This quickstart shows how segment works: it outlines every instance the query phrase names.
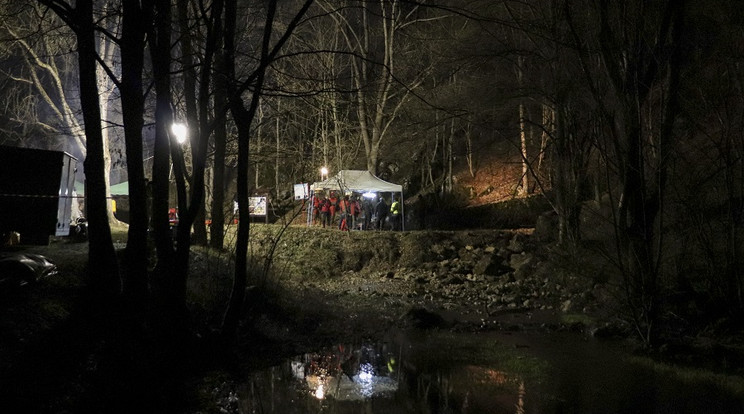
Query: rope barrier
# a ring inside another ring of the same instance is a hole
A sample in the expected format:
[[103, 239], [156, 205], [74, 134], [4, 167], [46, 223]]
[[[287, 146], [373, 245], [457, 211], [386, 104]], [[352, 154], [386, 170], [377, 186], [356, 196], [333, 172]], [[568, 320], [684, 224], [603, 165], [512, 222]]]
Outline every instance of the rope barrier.
[[83, 199], [86, 197], [82, 196], [75, 196], [67, 195], [63, 196], [57, 195], [50, 195], [28, 194], [0, 194], [0, 197], [13, 197], [36, 198], [76, 198]]

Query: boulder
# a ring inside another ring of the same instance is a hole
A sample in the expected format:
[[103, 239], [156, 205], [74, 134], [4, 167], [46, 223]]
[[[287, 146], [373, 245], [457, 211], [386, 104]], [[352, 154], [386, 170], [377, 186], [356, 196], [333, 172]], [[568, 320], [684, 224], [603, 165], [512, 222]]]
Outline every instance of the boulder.
[[505, 265], [499, 255], [492, 255], [481, 258], [474, 266], [472, 270], [474, 274], [479, 275], [498, 277], [514, 270], [510, 267]]
[[525, 247], [525, 240], [526, 236], [522, 235], [523, 234], [516, 233], [510, 241], [506, 249], [513, 253], [520, 253], [524, 251]]
[[429, 329], [443, 327], [445, 324], [444, 317], [425, 308], [415, 307], [406, 312], [402, 317], [402, 319], [419, 329]]
[[558, 216], [553, 210], [540, 214], [537, 219], [534, 232], [533, 234], [538, 241], [545, 242], [549, 242], [556, 241], [558, 237]]
[[517, 280], [521, 280], [528, 276], [531, 269], [535, 261], [534, 255], [531, 253], [522, 252], [521, 254], [515, 254], [511, 255], [509, 262], [510, 267], [514, 269], [515, 277]]

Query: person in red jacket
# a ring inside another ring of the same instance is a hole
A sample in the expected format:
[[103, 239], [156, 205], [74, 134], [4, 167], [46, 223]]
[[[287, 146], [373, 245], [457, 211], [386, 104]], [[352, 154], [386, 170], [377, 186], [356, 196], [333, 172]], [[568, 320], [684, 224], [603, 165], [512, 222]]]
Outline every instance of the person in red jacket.
[[358, 200], [356, 196], [353, 196], [350, 202], [351, 227], [351, 228], [355, 229], [357, 226], [358, 219], [361, 211], [361, 207]]
[[313, 224], [317, 224], [317, 223], [321, 222], [322, 218], [320, 212], [320, 206], [322, 198], [319, 194], [315, 194], [312, 199], [312, 212]]
[[330, 217], [331, 205], [330, 200], [323, 196], [320, 202], [320, 210], [322, 227], [325, 228], [328, 224], [330, 227]]
[[337, 196], [335, 192], [331, 192], [329, 200], [330, 202], [330, 220], [329, 224], [331, 223], [335, 223], [336, 221], [336, 215], [338, 208], [339, 201]]
[[339, 229], [348, 231], [350, 227], [351, 223], [351, 215], [350, 211], [351, 207], [351, 203], [348, 196], [344, 196], [339, 203], [339, 207], [338, 211], [340, 215], [340, 220], [339, 225]]

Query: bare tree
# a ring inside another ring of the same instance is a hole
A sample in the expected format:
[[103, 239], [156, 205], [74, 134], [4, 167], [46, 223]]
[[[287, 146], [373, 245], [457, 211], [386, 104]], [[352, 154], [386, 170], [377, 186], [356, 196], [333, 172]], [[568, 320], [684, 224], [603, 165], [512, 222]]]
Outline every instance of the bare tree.
[[[607, 132], [608, 140], [597, 143], [607, 164], [617, 166], [620, 185], [618, 204], [615, 213], [615, 226], [617, 233], [617, 263], [623, 277], [629, 315], [641, 338], [649, 345], [656, 340], [659, 299], [660, 254], [662, 218], [659, 214], [665, 199], [668, 165], [675, 138], [673, 125], [679, 113], [680, 75], [683, 66], [681, 36], [685, 10], [684, 2], [661, 1], [650, 4], [639, 1], [621, 7], [603, 2], [590, 4], [589, 13], [582, 11], [581, 16], [590, 18], [580, 26], [597, 32], [583, 32], [578, 36], [582, 41], [576, 43], [584, 46], [580, 59], [595, 101], [601, 111], [603, 130]], [[574, 22], [579, 13], [571, 7], [569, 18]], [[598, 50], [598, 56], [589, 55], [587, 45], [592, 45], [591, 50]], [[593, 63], [600, 59], [601, 65], [597, 68]]]
[[101, 117], [97, 84], [96, 65], [98, 58], [96, 50], [95, 28], [93, 18], [93, 5], [91, 0], [78, 0], [74, 6], [60, 0], [38, 0], [51, 9], [74, 31], [77, 40], [78, 58], [78, 67], [80, 78], [80, 96], [87, 142], [87, 155], [85, 161], [85, 166], [88, 188], [86, 195], [86, 202], [88, 206], [89, 234], [89, 275], [91, 284], [100, 292], [106, 293], [103, 298], [104, 302], [119, 292], [120, 286], [118, 266], [107, 215], [107, 210], [103, 137], [101, 133]]
[[[81, 111], [76, 95], [77, 82], [71, 78], [77, 74], [73, 55], [67, 52], [75, 46], [67, 43], [75, 42], [74, 38], [59, 21], [54, 14], [44, 13], [44, 9], [37, 3], [7, 5], [18, 9], [11, 18], [3, 19], [3, 28], [10, 39], [8, 53], [14, 53], [22, 58], [24, 64], [10, 69], [9, 76], [17, 82], [31, 85], [40, 99], [38, 103], [49, 109], [42, 112], [51, 114], [54, 120], [43, 119], [37, 111], [33, 119], [27, 119], [26, 122], [40, 123], [43, 127], [61, 135], [71, 137], [75, 147], [62, 148], [74, 154], [86, 155], [86, 139], [82, 121]], [[113, 88], [102, 66], [98, 66], [98, 75], [102, 116], [106, 117], [112, 100]], [[114, 49], [111, 40], [97, 32], [97, 49], [100, 60], [109, 67], [114, 67]], [[104, 165], [107, 198], [110, 199], [110, 177], [111, 163], [109, 125], [103, 125]], [[116, 19], [106, 19], [110, 26], [104, 29], [109, 33], [116, 33]], [[110, 203], [107, 212], [111, 225], [119, 223], [113, 214], [113, 210]], [[95, 12], [103, 15], [108, 14], [110, 5], [106, 2], [101, 10]]]
[[345, 3], [345, 7], [338, 7], [337, 3], [319, 3], [336, 21], [342, 33], [345, 45], [352, 56], [351, 63], [351, 73], [352, 83], [355, 90], [354, 98], [361, 137], [364, 144], [368, 171], [377, 174], [381, 145], [403, 105], [408, 101], [412, 91], [422, 83], [428, 72], [428, 67], [403, 76], [405, 71], [396, 64], [402, 52], [398, 37], [407, 27], [421, 21], [418, 15], [419, 7], [404, 8], [401, 1], [381, 1], [374, 2]]
[[[53, 14], [45, 14], [38, 3], [25, 4], [9, 18], [2, 19], [2, 29], [11, 40], [5, 52], [21, 57], [23, 65], [9, 68], [8, 76], [16, 82], [30, 84], [54, 117], [54, 121], [50, 122], [40, 119], [27, 121], [34, 122], [43, 122], [45, 126], [58, 134], [71, 136], [74, 145], [74, 152], [85, 156], [86, 151], [84, 130], [79, 119], [79, 108], [73, 106], [69, 97], [70, 89], [67, 85], [68, 78], [75, 73], [73, 56], [65, 52], [74, 46], [68, 44], [74, 42], [74, 38], [62, 28]], [[36, 27], [31, 27], [30, 21], [38, 22]]]
[[[235, 273], [234, 282], [229, 304], [223, 322], [223, 335], [230, 338], [235, 334], [243, 305], [247, 283], [247, 253], [250, 228], [250, 222], [244, 217], [249, 217], [248, 200], [249, 181], [248, 176], [248, 160], [250, 145], [251, 125], [256, 115], [264, 84], [266, 71], [312, 4], [314, 0], [304, 0], [296, 13], [292, 14], [291, 20], [287, 23], [284, 30], [272, 46], [277, 2], [273, 0], [268, 3], [261, 41], [260, 56], [257, 60], [257, 66], [245, 77], [238, 77], [236, 62], [236, 55], [239, 50], [235, 41], [237, 31], [235, 18], [237, 9], [236, 0], [227, 0], [225, 10], [227, 17], [225, 27], [225, 39], [226, 59], [230, 83], [228, 99], [230, 109], [238, 131], [238, 202], [239, 214], [243, 219], [239, 221], [236, 245]], [[246, 107], [243, 95], [251, 88], [250, 104]]]

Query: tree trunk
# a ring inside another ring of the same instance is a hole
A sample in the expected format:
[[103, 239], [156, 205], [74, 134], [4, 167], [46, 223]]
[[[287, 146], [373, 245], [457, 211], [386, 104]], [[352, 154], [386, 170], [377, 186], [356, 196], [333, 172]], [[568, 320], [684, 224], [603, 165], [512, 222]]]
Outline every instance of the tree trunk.
[[128, 297], [136, 302], [143, 300], [148, 291], [147, 268], [147, 235], [148, 219], [145, 178], [143, 164], [143, 134], [142, 136], [144, 104], [142, 77], [144, 65], [145, 33], [146, 29], [145, 24], [148, 20], [149, 10], [141, 8], [137, 0], [124, 0], [123, 5], [121, 56], [122, 77], [120, 88], [122, 107], [122, 117], [124, 126], [129, 184], [130, 222], [126, 252], [126, 276], [124, 280], [124, 292]]
[[227, 107], [227, 91], [228, 87], [224, 51], [220, 51], [216, 57], [216, 71], [214, 96], [215, 108], [214, 151], [211, 217], [212, 223], [210, 229], [210, 244], [213, 248], [222, 249], [224, 244], [224, 231], [226, 223], [225, 216], [225, 164], [227, 139], [226, 116], [225, 111]]
[[[236, 27], [236, 0], [226, 0], [225, 45], [227, 67], [231, 82], [230, 93], [228, 99], [232, 115], [238, 130], [238, 156], [237, 197], [240, 219], [238, 225], [235, 249], [235, 272], [230, 299], [222, 323], [222, 334], [224, 338], [233, 338], [236, 332], [245, 297], [245, 291], [247, 284], [247, 259], [250, 228], [249, 211], [248, 176], [250, 141], [251, 110], [254, 116], [257, 102], [251, 101], [251, 109], [246, 110], [240, 93], [236, 93], [237, 86], [234, 78], [236, 66], [236, 47], [235, 43]], [[255, 87], [253, 97], [257, 100], [259, 87]], [[276, 6], [275, 1], [271, 1], [272, 10]], [[267, 46], [265, 42], [262, 57]], [[270, 23], [265, 30], [270, 30]], [[264, 76], [258, 76], [262, 80]]]
[[250, 106], [246, 109], [241, 96], [247, 87], [248, 83], [241, 83], [235, 78], [236, 60], [236, 49], [235, 40], [236, 28], [235, 13], [237, 0], [226, 0], [225, 44], [226, 60], [231, 82], [229, 98], [230, 109], [238, 130], [238, 187], [237, 192], [239, 213], [241, 217], [238, 226], [235, 256], [235, 275], [229, 303], [222, 323], [222, 333], [224, 338], [234, 339], [245, 300], [245, 291], [247, 284], [247, 258], [250, 229], [248, 198], [248, 182], [250, 139], [250, 128], [257, 111], [267, 68], [314, 0], [306, 0], [274, 47], [270, 49], [270, 44], [277, 1], [273, 0], [268, 2], [259, 65], [252, 76], [253, 82], [249, 85], [253, 88]]
[[105, 173], [103, 137], [101, 131], [101, 117], [96, 75], [96, 61], [95, 34], [93, 22], [93, 7], [92, 0], [77, 0], [75, 14], [72, 18], [78, 26], [76, 31], [80, 82], [80, 96], [87, 140], [87, 155], [85, 161], [86, 182], [87, 186], [86, 202], [89, 225], [89, 241], [88, 272], [89, 282], [96, 292], [102, 296], [102, 303], [120, 292], [121, 286], [118, 269], [119, 269], [107, 215], [107, 207]]
[[[155, 81], [156, 102], [155, 117], [156, 126], [155, 131], [154, 157], [151, 187], [148, 192], [148, 198], [151, 198], [151, 226], [153, 230], [157, 257], [154, 276], [161, 301], [170, 289], [168, 282], [172, 278], [174, 250], [168, 215], [169, 205], [170, 177], [170, 128], [173, 122], [171, 108], [171, 84], [170, 80], [171, 70], [171, 37], [170, 26], [171, 20], [170, 5], [167, 0], [157, 0], [155, 5], [157, 18], [154, 29], [148, 37]], [[172, 145], [179, 145], [174, 141]]]
[[[520, 195], [525, 196], [530, 193], [529, 166], [527, 139], [526, 128], [526, 112], [523, 98], [520, 98], [519, 105], [519, 124], [520, 146], [520, 150], [522, 170]], [[517, 75], [519, 89], [523, 89], [523, 71], [524, 57], [520, 56], [518, 58]]]
[[[177, 229], [177, 247], [176, 251], [174, 280], [172, 288], [172, 293], [177, 303], [185, 304], [190, 252], [192, 241], [191, 230], [197, 220], [203, 228], [205, 224], [203, 219], [205, 186], [205, 172], [208, 146], [210, 133], [209, 110], [209, 103], [212, 65], [219, 41], [223, 34], [222, 23], [223, 0], [217, 0], [212, 3], [210, 22], [211, 26], [205, 43], [205, 55], [202, 60], [202, 69], [199, 88], [199, 126], [197, 139], [191, 139], [192, 167], [192, 173], [190, 185], [191, 197], [187, 200], [185, 184], [185, 167], [182, 156], [174, 165], [177, 181], [179, 216], [179, 225]], [[181, 147], [175, 146], [179, 152]], [[203, 235], [206, 237], [206, 228]]]
[[472, 138], [472, 123], [468, 121], [465, 133], [466, 149], [466, 159], [469, 173], [471, 178], [475, 178], [476, 174], [476, 161], [474, 157], [473, 145]]
[[[106, 192], [108, 209], [107, 213], [110, 226], [119, 225], [122, 223], [114, 216], [114, 201], [111, 196], [110, 189], [110, 174], [112, 162], [110, 150], [110, 133], [111, 125], [107, 122], [110, 103], [112, 98], [114, 89], [110, 78], [106, 73], [102, 65], [97, 65], [97, 77], [99, 88], [102, 120], [104, 124], [102, 130], [104, 153]], [[115, 62], [114, 52], [115, 48], [113, 42], [107, 37], [103, 35], [98, 35], [99, 54], [105, 65], [110, 68], [114, 66]], [[115, 29], [114, 24], [106, 28], [112, 33]], [[107, 7], [104, 12], [109, 12]]]

